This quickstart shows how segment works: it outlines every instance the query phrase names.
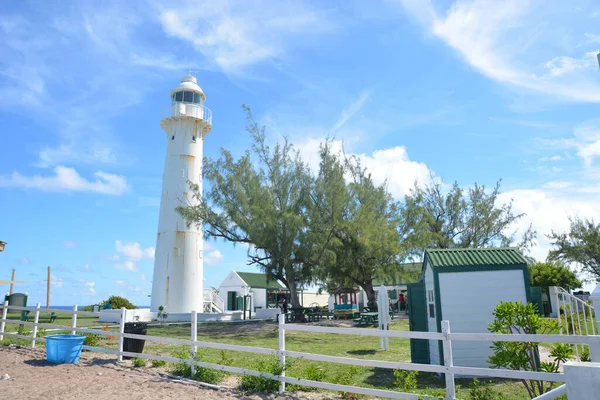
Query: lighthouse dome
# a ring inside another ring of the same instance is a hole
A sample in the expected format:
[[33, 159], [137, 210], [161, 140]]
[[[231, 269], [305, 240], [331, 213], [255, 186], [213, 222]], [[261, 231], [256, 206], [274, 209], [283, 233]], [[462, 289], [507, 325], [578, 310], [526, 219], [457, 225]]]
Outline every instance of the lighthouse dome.
[[201, 97], [201, 101], [192, 101], [196, 103], [202, 102], [206, 100], [206, 96], [200, 87], [197, 83], [196, 77], [189, 75], [182, 77], [180, 84], [175, 88], [171, 91], [170, 95], [174, 101], [183, 101], [179, 99], [180, 95], [182, 99], [186, 97], [185, 92], [188, 92], [190, 96], [193, 92], [195, 94], [194, 99], [200, 100]]

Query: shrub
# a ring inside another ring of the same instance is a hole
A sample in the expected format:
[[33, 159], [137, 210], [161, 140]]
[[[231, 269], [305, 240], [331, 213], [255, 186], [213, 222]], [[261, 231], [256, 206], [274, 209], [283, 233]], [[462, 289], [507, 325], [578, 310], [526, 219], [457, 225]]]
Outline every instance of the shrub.
[[[559, 343], [553, 346], [550, 355], [552, 362], [540, 362], [538, 344], [530, 342], [493, 342], [491, 347], [495, 353], [487, 359], [494, 368], [505, 368], [515, 370], [550, 372], [559, 372], [560, 364], [572, 357], [573, 349], [569, 344]], [[548, 334], [557, 329], [558, 325], [556, 321], [541, 318], [538, 314], [535, 305], [518, 302], [501, 302], [493, 311], [494, 321], [489, 324], [488, 330], [494, 333], [511, 334]], [[536, 397], [551, 390], [556, 383], [537, 380], [529, 380], [523, 379], [522, 382], [531, 398]]]
[[31, 336], [31, 331], [30, 331], [23, 325], [19, 325], [17, 329], [17, 334], [24, 336]]
[[591, 357], [589, 349], [589, 346], [585, 345], [584, 345], [582, 350], [579, 354], [580, 361], [585, 362], [591, 362]]
[[[242, 375], [240, 382], [239, 389], [244, 392], [259, 392], [268, 393], [277, 391], [279, 387], [279, 382], [275, 380], [261, 376], [259, 377], [247, 375]], [[285, 369], [280, 366], [278, 358], [273, 357], [266, 359], [262, 359], [257, 362], [254, 369], [263, 372], [279, 376], [283, 371]]]
[[166, 366], [166, 362], [163, 360], [152, 360], [151, 362], [151, 366], [154, 367], [162, 367]]
[[[358, 367], [353, 365], [348, 368], [342, 371], [337, 373], [332, 379], [332, 383], [343, 385], [352, 385], [355, 381], [359, 371]], [[342, 398], [347, 399], [351, 399], [356, 397], [352, 393], [346, 392], [340, 392]]]
[[[185, 377], [189, 377], [195, 380], [207, 383], [215, 384], [220, 382], [226, 374], [222, 371], [217, 370], [210, 368], [196, 366], [194, 375], [192, 375], [192, 366], [185, 361], [190, 361], [192, 355], [188, 348], [183, 347], [174, 351], [173, 356], [179, 358], [181, 362], [172, 363], [171, 372], [175, 375]], [[203, 353], [197, 353], [193, 363], [201, 361], [204, 357]]]
[[309, 380], [320, 382], [325, 380], [326, 374], [325, 370], [322, 368], [313, 364], [309, 364], [305, 369], [304, 372], [304, 376]]
[[394, 370], [394, 374], [395, 378], [394, 384], [399, 387], [400, 387], [402, 391], [407, 392], [411, 392], [417, 389], [417, 381], [418, 371], [398, 370]]
[[133, 360], [133, 364], [134, 366], [139, 368], [144, 367], [147, 365], [147, 360], [143, 358], [136, 358]]
[[100, 341], [102, 335], [90, 333], [84, 333], [85, 338], [83, 344], [87, 346], [96, 347], [97, 347]]
[[471, 385], [469, 385], [471, 390], [469, 393], [469, 400], [500, 400], [500, 395], [492, 389], [488, 387], [481, 383], [478, 379], [474, 379]]
[[109, 301], [113, 309], [119, 309], [123, 307], [127, 309], [134, 309], [138, 308], [134, 305], [128, 300], [122, 297], [118, 296], [110, 296], [108, 299], [100, 303], [100, 309], [104, 309], [103, 308]]
[[188, 347], [178, 348], [173, 352], [173, 356], [180, 359], [182, 361], [176, 362], [171, 364], [170, 370], [172, 374], [185, 377], [191, 377], [191, 366], [184, 361], [190, 360], [190, 353]]

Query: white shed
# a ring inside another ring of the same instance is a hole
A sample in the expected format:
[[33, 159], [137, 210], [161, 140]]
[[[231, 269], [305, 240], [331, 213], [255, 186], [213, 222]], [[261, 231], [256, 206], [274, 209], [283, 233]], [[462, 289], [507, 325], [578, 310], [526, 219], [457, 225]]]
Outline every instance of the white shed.
[[[527, 262], [521, 253], [515, 248], [484, 248], [482, 249], [434, 249], [425, 251], [423, 266], [423, 274], [420, 282], [408, 285], [408, 301], [411, 330], [418, 331], [441, 332], [441, 320], [449, 320], [451, 332], [472, 333], [489, 333], [488, 324], [493, 321], [493, 311], [500, 302], [531, 302], [531, 297]], [[493, 353], [488, 342], [453, 341], [453, 365], [473, 367], [488, 367], [487, 359]], [[411, 357], [413, 362], [437, 364], [443, 364], [442, 342], [435, 340], [413, 340], [411, 342]]]
[[251, 308], [254, 313], [256, 309], [267, 308], [277, 308], [281, 297], [286, 296], [287, 290], [284, 285], [277, 280], [268, 278], [266, 274], [245, 272], [232, 271], [220, 285], [219, 292], [224, 301], [224, 308], [228, 311], [233, 311], [243, 309], [237, 299], [246, 295], [250, 295], [251, 299]]

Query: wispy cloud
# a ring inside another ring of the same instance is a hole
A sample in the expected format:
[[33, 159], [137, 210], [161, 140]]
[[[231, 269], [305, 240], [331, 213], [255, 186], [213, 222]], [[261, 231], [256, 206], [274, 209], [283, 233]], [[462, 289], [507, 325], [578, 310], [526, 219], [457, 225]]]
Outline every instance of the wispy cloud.
[[349, 107], [343, 110], [338, 121], [331, 130], [332, 134], [345, 125], [356, 113], [360, 112], [364, 105], [368, 100], [370, 96], [370, 91], [365, 89], [360, 95], [356, 101], [352, 103]]
[[132, 261], [127, 260], [127, 261], [122, 262], [124, 263], [115, 264], [115, 268], [118, 269], [123, 270], [127, 270], [133, 272], [139, 271], [138, 270], [138, 268], [134, 262]]
[[582, 160], [586, 168], [591, 168], [595, 160], [600, 157], [600, 119], [593, 119], [578, 125], [573, 129], [574, 135], [570, 137], [558, 139], [552, 139], [538, 138], [539, 142], [548, 146], [560, 149], [575, 149], [577, 154]]
[[78, 244], [74, 241], [68, 240], [63, 242], [63, 245], [68, 248], [72, 248], [77, 247]]
[[216, 250], [209, 251], [208, 253], [204, 254], [204, 263], [208, 265], [216, 265], [220, 263], [224, 259], [224, 255], [218, 250], [214, 249]]
[[[484, 75], [496, 81], [537, 92], [552, 95], [560, 99], [587, 102], [600, 102], [600, 85], [597, 81], [595, 53], [592, 48], [582, 54], [555, 54], [559, 52], [573, 51], [576, 45], [557, 48], [556, 43], [563, 38], [563, 31], [557, 27], [567, 28], [562, 24], [571, 19], [563, 17], [563, 13], [573, 11], [563, 9], [559, 3], [547, 2], [543, 13], [532, 1], [512, 0], [498, 2], [486, 0], [471, 0], [455, 1], [446, 12], [438, 12], [430, 1], [403, 0], [404, 8], [427, 28], [428, 32], [440, 39], [455, 50], [469, 64]], [[579, 37], [584, 37], [584, 32], [580, 32]]]
[[271, 2], [263, 1], [244, 3], [230, 1], [208, 2], [189, 1], [182, 3], [178, 3], [176, 7], [165, 7], [162, 11], [160, 17], [163, 28], [167, 34], [186, 41], [206, 57], [208, 62], [217, 66], [227, 74], [243, 74], [247, 66], [284, 57], [287, 49], [294, 44], [291, 39], [296, 39], [297, 46], [309, 40], [310, 36], [331, 30], [333, 23], [326, 12], [317, 12], [306, 5], [295, 2], [278, 2], [275, 8]]
[[40, 175], [24, 176], [17, 172], [7, 176], [0, 176], [0, 187], [16, 187], [40, 190], [50, 192], [92, 192], [111, 195], [120, 195], [130, 190], [130, 187], [125, 178], [125, 177], [100, 171], [94, 174], [95, 180], [89, 180], [81, 176], [75, 169], [62, 166], [59, 166], [54, 169], [54, 175]]
[[118, 239], [115, 243], [115, 247], [117, 252], [122, 254], [130, 260], [134, 261], [149, 260], [154, 259], [155, 251], [154, 247], [142, 248], [140, 244], [136, 242], [129, 242], [125, 243]]

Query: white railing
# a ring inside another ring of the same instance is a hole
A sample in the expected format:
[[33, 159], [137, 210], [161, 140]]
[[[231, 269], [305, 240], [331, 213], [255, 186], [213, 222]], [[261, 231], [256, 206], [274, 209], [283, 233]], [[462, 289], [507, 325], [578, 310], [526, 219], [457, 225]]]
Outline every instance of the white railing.
[[[71, 311], [65, 310], [44, 309], [43, 312], [56, 312], [73, 314], [71, 326], [63, 326], [38, 322], [40, 313], [39, 303], [35, 308], [10, 306], [11, 310], [26, 310], [35, 312], [33, 322], [7, 319], [8, 305], [5, 301], [0, 322], [0, 341], [5, 336], [15, 337], [30, 340], [32, 349], [36, 342], [46, 340], [36, 337], [36, 327], [51, 328], [61, 328], [65, 331], [73, 331], [118, 337], [118, 350], [97, 347], [83, 346], [88, 350], [116, 355], [120, 362], [124, 356], [171, 362], [183, 362], [190, 365], [193, 371], [199, 366], [234, 373], [269, 378], [280, 382], [280, 391], [285, 391], [285, 383], [386, 398], [405, 399], [417, 399], [430, 397], [416, 394], [314, 381], [286, 376], [285, 371], [278, 375], [247, 369], [163, 356], [125, 352], [123, 348], [123, 338], [129, 338], [170, 344], [190, 346], [190, 354], [195, 354], [198, 347], [209, 348], [278, 356], [283, 367], [286, 357], [358, 366], [430, 372], [445, 374], [446, 392], [446, 399], [456, 399], [455, 375], [504, 378], [520, 380], [527, 379], [555, 382], [565, 382], [565, 373], [554, 373], [457, 366], [453, 364], [452, 353], [452, 341], [482, 341], [537, 342], [587, 344], [591, 349], [600, 347], [600, 336], [517, 334], [467, 333], [451, 333], [449, 321], [442, 321], [442, 333], [428, 332], [381, 330], [358, 328], [344, 328], [304, 325], [300, 324], [286, 324], [284, 318], [279, 318], [279, 349], [272, 349], [201, 341], [197, 340], [197, 325], [196, 312], [192, 311], [192, 320], [190, 334], [191, 339], [181, 339], [124, 333], [126, 308], [121, 308], [121, 316], [118, 333], [101, 330], [76, 327], [77, 315], [98, 316], [100, 312], [86, 312], [78, 311], [76, 305]], [[286, 331], [292, 331], [393, 338], [439, 340], [443, 343], [444, 365], [437, 365], [360, 359], [285, 350]], [[34, 326], [31, 337], [5, 331], [5, 322]], [[538, 400], [550, 400], [566, 393], [566, 385], [562, 385], [547, 393], [536, 398]]]
[[[560, 325], [560, 333], [568, 335], [598, 335], [596, 324], [594, 306], [577, 297], [560, 287], [557, 287], [557, 301], [559, 308], [557, 315], [558, 321]], [[583, 345], [575, 345], [576, 356], [579, 358], [583, 351]]]
[[222, 313], [224, 310], [224, 300], [219, 296], [217, 291], [212, 288], [204, 289], [204, 312], [217, 312]]
[[207, 106], [192, 103], [176, 102], [171, 104], [164, 110], [162, 114], [162, 118], [176, 117], [181, 116], [187, 116], [204, 120], [208, 125], [212, 125], [212, 112]]

